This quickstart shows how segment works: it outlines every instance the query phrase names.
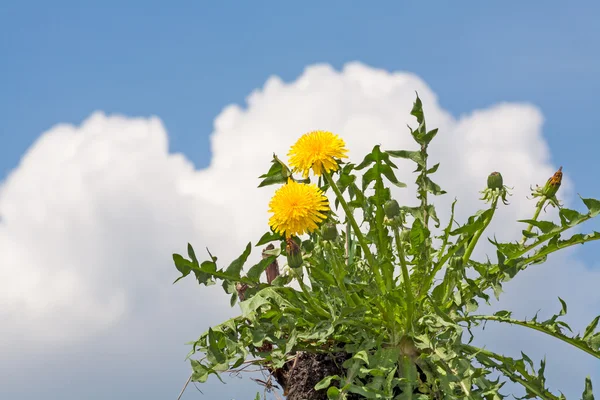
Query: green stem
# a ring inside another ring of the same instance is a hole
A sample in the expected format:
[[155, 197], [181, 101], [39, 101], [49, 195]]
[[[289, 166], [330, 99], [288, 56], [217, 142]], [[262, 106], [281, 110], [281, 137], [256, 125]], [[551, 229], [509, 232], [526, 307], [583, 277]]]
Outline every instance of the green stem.
[[[428, 210], [428, 193], [426, 188], [420, 186], [421, 194], [420, 192], [421, 198], [421, 203], [420, 207], [423, 213], [423, 219], [424, 225], [428, 228], [429, 215]], [[424, 179], [427, 177], [427, 162], [428, 158], [427, 149], [428, 145], [424, 143], [421, 147], [421, 155], [423, 162], [423, 168], [419, 178]]]
[[347, 219], [351, 224], [358, 241], [373, 272], [378, 286], [381, 291], [385, 293], [385, 284], [382, 278], [381, 273], [374, 261], [374, 258], [358, 225], [354, 217], [350, 208], [343, 197], [341, 192], [328, 172], [324, 172], [324, 176], [335, 194], [346, 214]]
[[313, 299], [314, 295], [311, 294], [308, 290], [300, 275], [296, 273], [296, 277], [299, 284], [304, 295], [305, 299], [314, 310], [320, 315], [325, 318], [331, 318], [331, 315], [327, 311], [317, 304]]
[[414, 300], [410, 278], [405, 258], [404, 248], [400, 238], [398, 227], [394, 225], [394, 232], [398, 255], [401, 267], [402, 274], [405, 287], [407, 306], [406, 331], [408, 332], [412, 332], [412, 326], [414, 310]]
[[[536, 210], [532, 219], [536, 221], [539, 216], [540, 213], [547, 200], [547, 196], [544, 196], [539, 202], [537, 206]], [[524, 234], [523, 236], [520, 243], [522, 245], [524, 245], [527, 239], [527, 238]], [[529, 233], [532, 229], [534, 225], [530, 224], [529, 225], [525, 231]]]
[[481, 229], [477, 231], [470, 242], [466, 251], [463, 257], [463, 264], [467, 265], [466, 264], [470, 259], [471, 254], [472, 254], [477, 243], [483, 233], [487, 228], [492, 219], [498, 203], [499, 195], [495, 194], [492, 201], [491, 210], [491, 214], [486, 219]]
[[346, 224], [346, 233], [345, 244], [345, 248], [346, 266], [350, 266], [350, 243], [351, 245], [350, 236], [350, 224], [348, 221]]
[[351, 297], [346, 287], [344, 282], [343, 271], [339, 264], [338, 259], [332, 247], [332, 243], [324, 243], [325, 250], [328, 257], [333, 268], [334, 276], [337, 282], [339, 287], [343, 294], [349, 306], [354, 307], [355, 305], [354, 301]]
[[[571, 338], [558, 332], [552, 331], [542, 326], [525, 321], [522, 321], [509, 318], [506, 318], [495, 316], [475, 315], [473, 316], [469, 316], [468, 320], [487, 320], [507, 323], [529, 328], [546, 334], [563, 341], [595, 357], [600, 359], [600, 351], [595, 351], [584, 343], [585, 342]], [[468, 319], [459, 319], [465, 321]]]
[[467, 243], [469, 237], [465, 237], [460, 241], [456, 244], [451, 247], [448, 251], [435, 265], [430, 274], [426, 277], [426, 281], [419, 287], [418, 297], [419, 301], [422, 297], [422, 294], [427, 294], [433, 283], [434, 278], [441, 269], [450, 258]]

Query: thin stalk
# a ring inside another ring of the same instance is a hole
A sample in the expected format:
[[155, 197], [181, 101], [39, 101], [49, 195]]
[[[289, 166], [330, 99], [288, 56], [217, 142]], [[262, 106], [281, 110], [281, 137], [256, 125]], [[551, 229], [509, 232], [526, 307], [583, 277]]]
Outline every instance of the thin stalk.
[[468, 247], [463, 256], [463, 263], [466, 264], [470, 259], [471, 254], [472, 254], [477, 243], [483, 233], [487, 228], [492, 219], [496, 209], [499, 197], [499, 195], [494, 195], [492, 202], [491, 209], [492, 211], [490, 215], [484, 222], [484, 224], [481, 229], [476, 232], [468, 246]]
[[324, 172], [324, 176], [335, 194], [346, 214], [346, 216], [352, 227], [359, 243], [375, 276], [375, 279], [379, 288], [383, 292], [385, 292], [385, 285], [378, 267], [375, 263], [374, 258], [358, 225], [349, 207], [336, 184], [328, 172]]
[[350, 225], [349, 220], [346, 224], [346, 228], [345, 247], [345, 251], [346, 265], [349, 266], [350, 264], [350, 242], [351, 244], [350, 237]]
[[327, 318], [331, 318], [331, 315], [324, 309], [320, 306], [314, 302], [312, 294], [308, 290], [299, 273], [296, 277], [299, 284], [306, 300], [311, 307], [323, 317]]
[[[533, 217], [532, 219], [536, 222], [543, 207], [547, 201], [547, 197], [545, 195], [539, 202]], [[524, 234], [523, 236], [520, 243], [522, 245], [524, 245], [527, 240], [527, 238]], [[529, 225], [525, 231], [529, 233], [532, 229], [534, 225], [530, 224]]]
[[[428, 193], [427, 189], [423, 188], [420, 192], [421, 198], [421, 202], [420, 207], [423, 211], [424, 225], [428, 228], [429, 215], [428, 212]], [[423, 160], [423, 168], [419, 178], [423, 179], [427, 177], [427, 169], [428, 171], [427, 164], [428, 157], [427, 150], [427, 144], [423, 144], [421, 147], [421, 156]]]
[[402, 274], [405, 287], [405, 291], [407, 303], [407, 308], [406, 329], [407, 333], [412, 331], [412, 326], [414, 311], [414, 297], [412, 292], [412, 288], [410, 280], [410, 276], [408, 270], [405, 258], [404, 248], [399, 235], [399, 230], [397, 226], [394, 226], [394, 233]]
[[338, 258], [333, 250], [331, 243], [324, 243], [325, 250], [328, 257], [332, 265], [334, 271], [334, 275], [340, 289], [345, 297], [347, 302], [351, 307], [355, 306], [354, 300], [351, 297], [347, 289], [342, 275], [342, 271], [338, 262]]

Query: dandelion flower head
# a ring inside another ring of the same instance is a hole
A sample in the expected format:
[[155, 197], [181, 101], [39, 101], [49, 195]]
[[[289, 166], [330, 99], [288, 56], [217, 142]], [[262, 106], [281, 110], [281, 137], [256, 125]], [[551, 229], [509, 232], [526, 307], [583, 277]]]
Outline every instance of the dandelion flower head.
[[316, 185], [298, 183], [290, 179], [287, 184], [278, 189], [271, 200], [269, 206], [269, 212], [273, 214], [269, 221], [269, 224], [273, 230], [288, 237], [309, 233], [317, 229], [317, 225], [326, 218], [325, 214], [329, 209], [327, 197], [323, 193]]
[[339, 167], [336, 159], [347, 158], [346, 154], [348, 150], [345, 147], [345, 142], [338, 136], [330, 132], [317, 130], [303, 135], [291, 148], [288, 154], [289, 160], [289, 164], [297, 171], [301, 171], [305, 179], [308, 175], [311, 168], [315, 175], [319, 176], [326, 172], [336, 171]]

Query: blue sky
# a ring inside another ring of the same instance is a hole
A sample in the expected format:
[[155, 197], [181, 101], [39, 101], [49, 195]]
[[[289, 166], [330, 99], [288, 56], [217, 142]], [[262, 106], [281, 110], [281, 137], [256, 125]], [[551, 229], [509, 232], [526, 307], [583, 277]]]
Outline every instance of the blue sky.
[[[600, 187], [597, 183], [600, 114], [597, 110], [600, 87], [600, 4], [590, 1], [571, 3], [557, 1], [499, 2], [351, 2], [333, 1], [326, 2], [226, 1], [221, 2], [95, 1], [4, 1], [0, 8], [0, 181], [17, 168], [20, 160], [41, 134], [59, 123], [79, 124], [97, 110], [134, 117], [159, 116], [168, 134], [170, 152], [182, 152], [198, 169], [208, 167], [211, 157], [209, 135], [215, 131], [214, 120], [229, 103], [244, 106], [247, 96], [274, 74], [289, 82], [296, 80], [308, 66], [324, 62], [339, 70], [351, 60], [388, 71], [405, 71], [418, 75], [437, 95], [440, 106], [456, 118], [501, 102], [533, 103], [544, 117], [543, 136], [550, 149], [552, 164], [563, 166], [578, 193], [600, 199]], [[590, 244], [579, 250], [580, 259], [591, 269], [599, 247]], [[179, 388], [163, 387], [153, 394], [175, 395]], [[598, 229], [598, 222], [586, 227]], [[58, 384], [53, 393], [61, 392]]]
[[287, 81], [296, 78], [307, 65], [324, 61], [338, 68], [348, 61], [358, 60], [378, 68], [415, 72], [434, 87], [442, 105], [456, 115], [500, 101], [526, 101], [540, 106], [546, 119], [545, 134], [557, 160], [568, 158], [575, 183], [584, 182], [586, 166], [594, 165], [594, 146], [585, 145], [596, 138], [594, 127], [600, 124], [600, 116], [595, 110], [595, 99], [600, 86], [600, 55], [598, 51], [600, 6], [591, 1], [578, 2], [577, 8], [560, 1], [496, 2], [463, 1], [460, 6], [447, 1], [423, 6], [415, 2], [378, 2], [377, 6], [358, 1], [354, 8], [341, 1], [297, 3], [293, 5], [274, 1], [244, 2], [178, 2], [170, 6], [158, 1], [69, 1], [41, 2], [3, 2], [0, 14], [3, 88], [0, 94], [2, 110], [0, 168], [2, 175], [15, 166], [27, 146], [43, 131], [59, 121], [79, 122], [95, 110], [145, 116], [158, 114], [169, 128], [172, 150], [185, 152], [198, 166], [205, 166], [209, 158], [208, 140], [214, 116], [228, 103], [243, 103], [246, 95], [275, 73]]

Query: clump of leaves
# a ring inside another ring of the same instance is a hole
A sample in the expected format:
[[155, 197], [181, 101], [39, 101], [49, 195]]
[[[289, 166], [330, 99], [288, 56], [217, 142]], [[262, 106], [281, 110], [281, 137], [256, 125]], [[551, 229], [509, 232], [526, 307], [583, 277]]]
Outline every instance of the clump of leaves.
[[[600, 359], [599, 315], [577, 336], [561, 318], [568, 309], [561, 298], [561, 312], [544, 321], [515, 319], [508, 310], [489, 315], [475, 314], [481, 300], [489, 304], [490, 296], [500, 297], [503, 284], [531, 265], [542, 263], [554, 252], [578, 244], [600, 239], [600, 232], [565, 236], [566, 231], [600, 214], [600, 200], [581, 198], [588, 211], [582, 212], [561, 207], [556, 197], [562, 177], [561, 169], [543, 186], [532, 190], [533, 196], [539, 198], [533, 217], [519, 222], [527, 224], [520, 242], [503, 243], [491, 240], [496, 249], [496, 263], [474, 261], [471, 256], [499, 206], [506, 203], [508, 191], [499, 173], [492, 172], [482, 198], [489, 206], [470, 217], [464, 225], [455, 227], [453, 202], [451, 216], [435, 241], [433, 231], [442, 225], [429, 198], [446, 193], [431, 178], [440, 165], [428, 166], [428, 147], [438, 130], [427, 130], [421, 100], [417, 97], [411, 112], [419, 125], [410, 131], [418, 150], [384, 150], [377, 146], [358, 164], [338, 162], [339, 168], [331, 173], [325, 171], [317, 184], [322, 191], [334, 191], [337, 212], [331, 211], [319, 230], [315, 230], [302, 241], [297, 237], [286, 238], [271, 230], [262, 236], [255, 246], [270, 244], [263, 253], [263, 259], [243, 272], [243, 267], [252, 249], [250, 242], [241, 255], [226, 268], [219, 268], [215, 256], [199, 262], [192, 247], [188, 244], [188, 258], [176, 254], [172, 257], [183, 278], [192, 272], [201, 286], [221, 282], [233, 305], [240, 299], [241, 315], [210, 328], [195, 341], [190, 356], [198, 351], [204, 355], [200, 360], [192, 359], [193, 381], [204, 382], [210, 376], [255, 365], [267, 369], [288, 393], [296, 363], [307, 355], [335, 359], [342, 367], [324, 377], [313, 387], [316, 398], [429, 399], [453, 398], [500, 399], [505, 397], [500, 391], [506, 379], [523, 386], [527, 398], [557, 399], [565, 397], [548, 390], [544, 376], [545, 362], [536, 370], [533, 361], [525, 354], [516, 359], [474, 346], [464, 340], [463, 332], [488, 321], [516, 325], [542, 332]], [[417, 207], [401, 206], [391, 196], [388, 184], [405, 187], [395, 176], [394, 158], [411, 159], [416, 165]], [[274, 154], [272, 165], [259, 186], [286, 184], [290, 179], [307, 184], [311, 179], [294, 179], [292, 170]], [[539, 219], [540, 211], [548, 204], [559, 207], [560, 224]], [[285, 256], [292, 268], [279, 275], [278, 256]], [[593, 399], [591, 380], [586, 378], [583, 399]], [[355, 218], [355, 211], [363, 212], [360, 226]], [[260, 280], [266, 270], [267, 283]], [[362, 179], [358, 182], [357, 171], [362, 171]]]

